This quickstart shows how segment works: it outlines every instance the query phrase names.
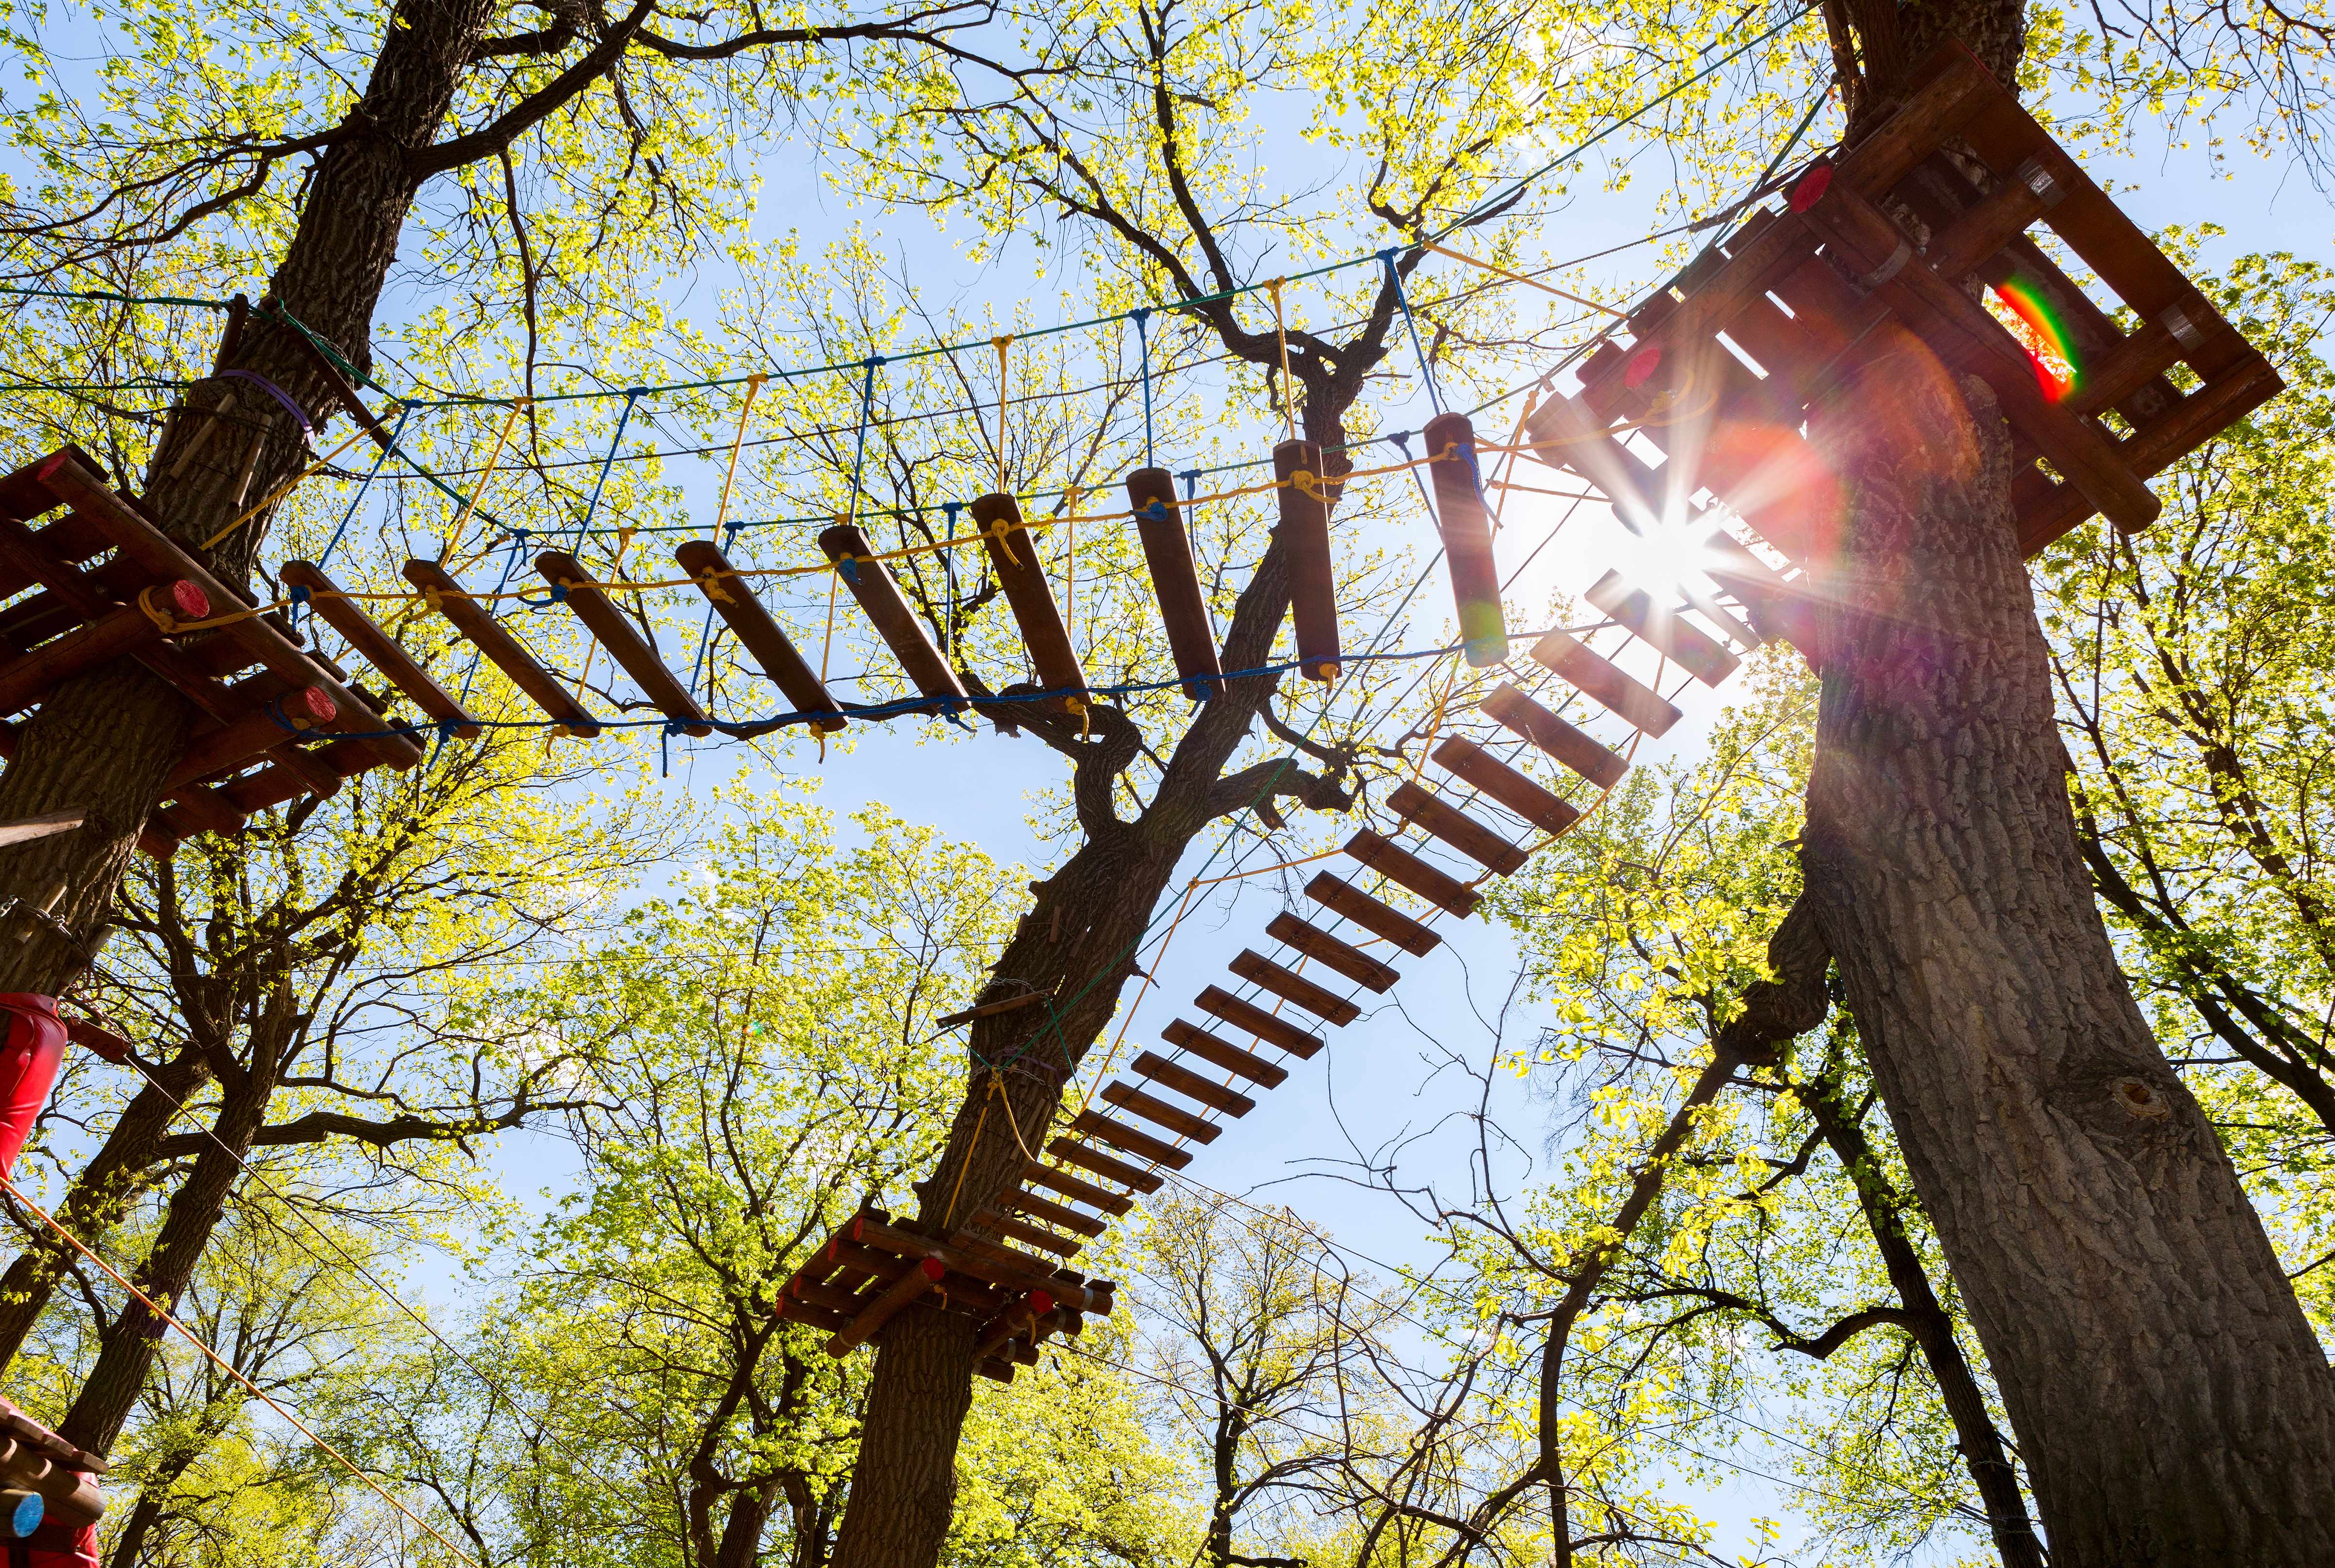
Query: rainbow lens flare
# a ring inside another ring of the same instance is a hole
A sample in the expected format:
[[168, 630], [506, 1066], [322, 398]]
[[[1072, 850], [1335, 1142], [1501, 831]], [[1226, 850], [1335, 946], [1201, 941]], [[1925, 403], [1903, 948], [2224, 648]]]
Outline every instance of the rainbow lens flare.
[[2081, 373], [2072, 334], [2052, 304], [2030, 286], [2016, 277], [1991, 290], [2001, 307], [1995, 313], [2026, 350], [2044, 396], [2053, 402], [2061, 402], [2078, 389]]

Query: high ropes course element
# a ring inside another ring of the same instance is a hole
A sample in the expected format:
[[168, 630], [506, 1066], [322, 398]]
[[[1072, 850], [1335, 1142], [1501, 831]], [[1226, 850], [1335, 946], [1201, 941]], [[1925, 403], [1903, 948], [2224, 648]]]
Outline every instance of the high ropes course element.
[[[1425, 427], [1424, 456], [1369, 470], [1293, 436], [1273, 448], [1271, 479], [1223, 492], [1271, 496], [1293, 558], [1293, 661], [1258, 671], [1222, 669], [1185, 518], [1199, 497], [1152, 465], [1128, 475], [1124, 512], [1032, 519], [1004, 486], [965, 507], [974, 531], [893, 552], [875, 549], [850, 510], [819, 536], [819, 564], [744, 569], [709, 538], [673, 552], [683, 576], [654, 584], [596, 580], [571, 552], [541, 550], [535, 572], [653, 703], [667, 733], [751, 735], [797, 721], [826, 732], [851, 721], [1032, 702], [1074, 716], [1102, 696], [1173, 686], [1203, 702], [1230, 681], [1290, 668], [1323, 683], [1360, 661], [1459, 653], [1473, 669], [1504, 673], [1466, 721], [1437, 710], [1429, 753], [1387, 799], [1396, 830], [1360, 829], [1339, 850], [1355, 865], [1307, 884], [1316, 918], [1284, 910], [1191, 1006], [1207, 1023], [1177, 1017], [1061, 1129], [1031, 1128], [1021, 1182], [924, 1236], [870, 1208], [838, 1228], [785, 1287], [785, 1315], [824, 1331], [839, 1358], [922, 1298], [977, 1319], [982, 1372], [1002, 1379], [1114, 1299], [1068, 1261], [1275, 1085], [1400, 975], [1372, 947], [1419, 956], [1437, 947], [1436, 917], [1473, 913], [1484, 878], [1512, 874], [1584, 812], [1514, 765], [1530, 749], [1602, 792], [1619, 783], [1630, 762], [1561, 711], [1578, 700], [1649, 738], [1679, 721], [1675, 701], [1615, 662], [1632, 642], [1715, 688], [1765, 639], [1823, 658], [1812, 632], [1837, 513], [1836, 489], [1802, 431], [1807, 411], [1867, 367], [1886, 321], [1993, 389], [2014, 435], [2019, 538], [2030, 554], [2097, 512], [2129, 531], [2160, 510], [2146, 481], [2281, 390], [2276, 372], [1964, 49], [1947, 44], [1914, 76], [1910, 99], [1848, 153], [1797, 173], [1780, 208], [1756, 210], [1606, 334], [1579, 366], [1580, 392], [1532, 396], [1511, 444], [1480, 442], [1466, 412], [1441, 412]], [[439, 561], [407, 561], [408, 594], [345, 591], [315, 561], [285, 563], [286, 603], [254, 604], [220, 581], [70, 447], [0, 479], [0, 597], [38, 589], [0, 610], [0, 713], [33, 709], [63, 679], [131, 656], [178, 687], [205, 715], [140, 841], [151, 854], [378, 767], [415, 767], [428, 740], [474, 737], [490, 724], [441, 685], [363, 607], [369, 600], [420, 599], [511, 682], [556, 731], [590, 737], [606, 727], [497, 614], [519, 590], [475, 591]], [[1622, 523], [1718, 586], [1656, 591], [1610, 571], [1586, 592], [1603, 623], [1540, 634], [1512, 661], [1480, 459], [1526, 454], [1593, 487]], [[1339, 491], [1359, 477], [1410, 469], [1431, 493], [1461, 640], [1452, 650], [1352, 653], [1342, 647], [1328, 516]], [[1036, 545], [1050, 527], [1132, 520], [1177, 673], [1173, 682], [1102, 688], [1090, 681]], [[975, 702], [901, 594], [893, 561], [978, 543], [1036, 672], [1035, 688]], [[651, 586], [693, 587], [792, 707], [776, 718], [714, 718], [610, 596]], [[819, 574], [849, 595], [916, 695], [872, 708], [839, 703], [755, 593], [755, 578]], [[396, 723], [284, 617], [300, 605], [424, 716]], [[2128, 332], [2027, 233], [2039, 220], [2132, 314]], [[983, 996], [945, 1024], [1057, 1000], [1028, 990]], [[389, 456], [397, 442], [331, 365], [341, 401]], [[2000, 315], [1965, 290], [1972, 278], [1994, 294]], [[2167, 376], [2180, 363], [2198, 381], [2185, 393]]]

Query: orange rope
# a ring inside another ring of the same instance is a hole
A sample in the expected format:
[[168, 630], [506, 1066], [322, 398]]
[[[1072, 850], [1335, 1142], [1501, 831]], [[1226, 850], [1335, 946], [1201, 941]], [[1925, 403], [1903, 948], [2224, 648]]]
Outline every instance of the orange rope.
[[462, 1552], [448, 1538], [396, 1499], [340, 1452], [311, 1430], [172, 1315], [146, 1295], [44, 1210], [31, 1202], [7, 1176], [0, 1176], [0, 1186], [36, 1217], [210, 1360], [301, 1433], [311, 1444], [327, 1454], [402, 1514], [460, 1556]]

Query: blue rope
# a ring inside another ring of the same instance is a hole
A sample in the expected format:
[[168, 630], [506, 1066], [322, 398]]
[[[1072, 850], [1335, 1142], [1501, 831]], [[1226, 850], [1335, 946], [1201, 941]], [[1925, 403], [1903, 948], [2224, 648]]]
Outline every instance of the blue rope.
[[1394, 259], [1399, 247], [1390, 247], [1380, 252], [1380, 257], [1384, 264], [1389, 283], [1393, 288], [1397, 303], [1400, 306], [1434, 411], [1439, 414], [1444, 411], [1438, 385], [1430, 364], [1423, 351], [1413, 312]]
[[886, 362], [882, 355], [870, 355], [864, 363], [866, 367], [859, 426], [856, 443], [850, 503], [846, 514], [846, 521], [856, 522], [857, 502], [861, 492], [867, 437], [872, 411], [873, 384], [877, 368]]
[[1148, 357], [1147, 323], [1151, 311], [1148, 307], [1134, 310], [1130, 315], [1138, 334], [1140, 374], [1143, 392], [1145, 428], [1145, 460], [1147, 467], [1156, 466], [1154, 458], [1153, 402], [1150, 370]]
[[606, 478], [615, 458], [635, 402], [647, 389], [635, 387], [627, 391], [614, 437], [595, 484], [582, 523], [578, 525], [579, 531], [588, 529], [596, 508]]
[[[401, 406], [398, 422], [392, 431], [389, 444], [379, 450], [374, 462], [361, 482], [342, 519], [316, 560], [320, 571], [327, 564], [360, 506], [370, 485], [390, 456], [412, 411], [410, 407]], [[295, 592], [295, 615], [298, 605], [307, 602], [307, 592], [303, 588]]]

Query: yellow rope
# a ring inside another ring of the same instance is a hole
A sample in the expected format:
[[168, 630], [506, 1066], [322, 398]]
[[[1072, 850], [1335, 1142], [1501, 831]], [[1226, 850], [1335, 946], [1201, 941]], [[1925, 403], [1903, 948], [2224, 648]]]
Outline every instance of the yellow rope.
[[242, 512], [203, 544], [202, 548], [208, 550], [233, 534], [246, 522], [275, 504], [304, 479], [321, 469], [367, 431], [361, 427], [351, 431], [342, 443], [281, 484], [263, 498]]
[[724, 480], [717, 509], [716, 528], [718, 532], [726, 515], [727, 504], [731, 495], [734, 474], [751, 409], [766, 376], [758, 371], [748, 378], [746, 395], [741, 408], [737, 432], [729, 454]]
[[1296, 440], [1294, 388], [1292, 382], [1281, 291], [1287, 279], [1275, 277], [1265, 285], [1273, 303], [1282, 375], [1282, 388], [1289, 440]]
[[990, 1083], [991, 1096], [984, 1098], [974, 1132], [968, 1145], [945, 1218], [943, 1229], [945, 1234], [953, 1234], [954, 1210], [974, 1152], [978, 1148], [981, 1134], [984, 1128], [990, 1099], [997, 1095], [999, 1085], [997, 1076], [993, 1070]]
[[481, 497], [505, 448], [515, 421], [522, 411], [531, 406], [532, 399], [522, 397], [513, 403], [499, 429], [489, 462], [448, 536], [448, 546], [443, 554], [450, 557], [458, 547], [462, 529]]
[[1577, 304], [1622, 318], [1626, 319], [1626, 313], [1609, 305], [1568, 292], [1430, 241], [1425, 243], [1425, 248], [1443, 256], [1482, 269], [1515, 282], [1532, 286]]

